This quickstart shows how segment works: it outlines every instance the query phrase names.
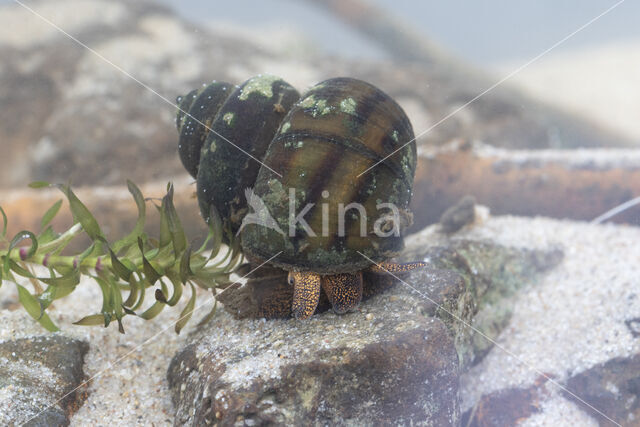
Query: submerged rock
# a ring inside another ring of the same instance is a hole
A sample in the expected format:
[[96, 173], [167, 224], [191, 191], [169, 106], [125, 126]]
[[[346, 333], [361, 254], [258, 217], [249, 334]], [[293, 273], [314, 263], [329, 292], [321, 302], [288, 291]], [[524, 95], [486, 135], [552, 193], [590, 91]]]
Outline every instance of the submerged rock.
[[[420, 259], [427, 261], [432, 266], [442, 270], [458, 273], [464, 283], [451, 286], [453, 282], [440, 282], [435, 285], [428, 285], [426, 296], [431, 300], [428, 305], [432, 309], [426, 313], [440, 317], [452, 330], [463, 366], [478, 362], [493, 346], [493, 342], [508, 322], [512, 314], [512, 309], [516, 292], [534, 281], [537, 275], [555, 266], [561, 261], [563, 254], [560, 250], [554, 249], [546, 251], [510, 248], [486, 242], [460, 240], [451, 242], [448, 246], [422, 246], [418, 235], [412, 246], [408, 246], [402, 258], [403, 260]], [[434, 283], [427, 278], [429, 270], [415, 271], [412, 283]]]
[[[603, 417], [600, 412], [604, 413], [611, 419], [623, 426], [637, 426], [640, 422], [640, 354], [627, 358], [616, 358], [587, 370], [572, 377], [567, 382], [567, 387], [573, 394], [565, 393], [566, 397], [576, 403], [585, 411], [598, 420], [601, 426], [611, 426], [611, 421]], [[576, 399], [576, 394], [581, 399]]]
[[472, 427], [512, 426], [540, 411], [540, 403], [546, 392], [540, 388], [540, 383], [545, 381], [543, 378], [539, 383], [535, 384], [528, 388], [511, 388], [500, 390], [485, 396], [471, 409], [464, 413], [462, 417], [462, 425]]
[[184, 349], [173, 359], [169, 371], [169, 381], [176, 408], [175, 425], [230, 424], [241, 420], [250, 425], [269, 423], [294, 425], [313, 420], [318, 424], [371, 423], [408, 423], [418, 421], [432, 425], [455, 425], [458, 419], [458, 365], [455, 347], [446, 327], [441, 321], [414, 313], [406, 315], [399, 304], [391, 302], [384, 305], [385, 316], [376, 312], [351, 314], [345, 318], [328, 313], [305, 323], [290, 321], [247, 321], [234, 323], [238, 330], [229, 331], [226, 340], [218, 333], [202, 336]]
[[[269, 422], [294, 424], [310, 420], [318, 424], [353, 424], [390, 423], [430, 425], [457, 425], [460, 415], [458, 391], [458, 374], [487, 350], [470, 326], [492, 337], [505, 323], [509, 296], [560, 260], [560, 254], [513, 249], [486, 243], [464, 241], [451, 243], [449, 247], [409, 247], [405, 258], [428, 259], [433, 267], [415, 271], [402, 283], [361, 303], [359, 311], [339, 316], [329, 312], [317, 314], [308, 321], [233, 319], [224, 312], [206, 328], [192, 335], [189, 344], [173, 358], [168, 376], [176, 411], [175, 424], [199, 425], [206, 423], [230, 424], [242, 420], [249, 424]], [[231, 311], [243, 317], [260, 312], [251, 293], [258, 290], [256, 286], [250, 293], [234, 300], [236, 305]], [[488, 313], [480, 324], [476, 324], [475, 316], [490, 306], [499, 307], [494, 318]]]
[[84, 379], [83, 367], [84, 357], [88, 350], [87, 342], [58, 335], [45, 335], [0, 342], [0, 424], [7, 425], [27, 424], [33, 426], [67, 425], [69, 417], [76, 411], [86, 397], [83, 387], [76, 389]]
[[459, 201], [445, 211], [440, 218], [439, 222], [442, 230], [446, 233], [452, 233], [456, 232], [466, 225], [467, 225], [473, 222], [475, 218], [475, 206], [476, 202], [474, 196], [467, 195], [462, 197]]
[[[640, 310], [636, 281], [640, 274], [638, 241], [640, 232], [636, 227], [590, 224], [541, 218], [491, 217], [482, 224], [456, 236], [467, 239], [482, 239], [505, 245], [532, 248], [559, 247], [564, 253], [562, 263], [542, 278], [533, 288], [519, 290], [508, 325], [499, 335], [499, 349], [496, 345], [480, 362], [461, 375], [461, 408], [465, 413], [493, 394], [508, 389], [529, 389], [543, 374], [550, 378], [543, 387], [548, 394], [539, 394], [539, 411], [521, 419], [521, 425], [572, 425], [591, 426], [606, 416], [621, 422], [625, 418], [617, 418], [616, 411], [597, 401], [597, 388], [620, 408], [626, 403], [633, 404], [633, 400], [624, 399], [623, 390], [633, 390], [633, 374], [626, 380], [613, 375], [601, 377], [611, 379], [593, 388], [584, 383], [572, 385], [570, 378], [595, 368], [602, 369], [610, 361], [628, 360], [640, 353], [640, 342], [629, 327], [629, 321], [637, 317]], [[599, 410], [600, 414], [583, 411], [577, 400], [570, 400], [562, 387], [568, 387], [573, 393]], [[637, 425], [637, 418], [629, 425]]]
[[636, 318], [634, 318], [626, 320], [625, 319], [625, 323], [629, 331], [635, 339], [636, 338], [640, 338], [640, 317]]

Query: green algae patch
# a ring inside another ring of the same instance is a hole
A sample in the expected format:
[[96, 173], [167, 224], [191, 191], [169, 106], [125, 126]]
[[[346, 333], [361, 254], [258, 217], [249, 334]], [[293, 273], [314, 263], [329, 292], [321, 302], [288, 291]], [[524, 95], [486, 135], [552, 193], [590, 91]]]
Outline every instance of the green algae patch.
[[345, 99], [340, 102], [340, 110], [345, 113], [353, 115], [355, 115], [355, 112], [357, 104], [355, 100], [350, 97]]
[[231, 127], [233, 126], [233, 122], [235, 117], [234, 113], [230, 112], [226, 112], [223, 117], [223, 121], [227, 124], [227, 126]]
[[249, 96], [253, 93], [257, 93], [267, 98], [271, 98], [273, 95], [272, 85], [277, 81], [281, 80], [279, 77], [270, 75], [262, 75], [251, 79], [245, 84], [241, 90], [241, 93], [238, 99], [243, 100], [247, 100]]

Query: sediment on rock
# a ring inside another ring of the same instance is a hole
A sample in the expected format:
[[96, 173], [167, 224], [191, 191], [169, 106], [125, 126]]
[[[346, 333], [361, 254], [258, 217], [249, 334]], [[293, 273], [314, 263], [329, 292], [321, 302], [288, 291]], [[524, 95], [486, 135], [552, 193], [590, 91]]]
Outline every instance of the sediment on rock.
[[20, 424], [24, 423], [35, 426], [68, 425], [70, 416], [82, 405], [86, 396], [85, 388], [79, 387], [84, 379], [83, 367], [84, 357], [88, 350], [87, 342], [58, 335], [45, 335], [0, 342], [0, 423], [7, 425]]
[[[357, 312], [339, 316], [329, 312], [317, 314], [305, 322], [290, 320], [252, 320], [250, 316], [260, 313], [261, 285], [271, 285], [279, 289], [277, 275], [266, 274], [252, 286], [240, 286], [229, 290], [226, 309], [245, 320], [229, 319], [223, 328], [212, 326], [196, 333], [185, 348], [173, 358], [168, 374], [175, 406], [177, 424], [230, 423], [240, 420], [255, 422], [295, 423], [310, 419], [318, 423], [368, 423], [384, 421], [428, 425], [455, 425], [459, 422], [458, 379], [460, 372], [484, 354], [490, 346], [480, 344], [470, 324], [493, 338], [506, 323], [505, 316], [514, 293], [558, 262], [562, 255], [558, 252], [527, 251], [478, 242], [450, 242], [450, 247], [410, 247], [404, 257], [429, 260], [431, 267], [414, 271], [402, 282], [362, 302]], [[475, 318], [479, 309], [503, 303], [504, 307], [478, 325]]]
[[[605, 363], [597, 365], [568, 379], [566, 387], [572, 393], [566, 392], [564, 397], [575, 402], [583, 410], [596, 419], [602, 427], [611, 425], [610, 419], [626, 427], [637, 426], [640, 421], [640, 354], [627, 358], [615, 358]], [[603, 417], [601, 413], [605, 413], [608, 418]]]

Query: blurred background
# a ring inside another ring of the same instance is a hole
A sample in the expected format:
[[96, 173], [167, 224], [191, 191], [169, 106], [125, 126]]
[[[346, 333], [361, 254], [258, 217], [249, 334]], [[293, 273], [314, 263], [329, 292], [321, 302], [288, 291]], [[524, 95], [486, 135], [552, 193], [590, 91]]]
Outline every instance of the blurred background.
[[[508, 2], [500, 0], [488, 0], [480, 3], [457, 0], [445, 1], [369, 0], [374, 4], [403, 20], [416, 31], [438, 43], [455, 54], [478, 65], [486, 66], [533, 57], [617, 2], [610, 0], [577, 0], [560, 2], [549, 0]], [[226, 24], [243, 30], [258, 32], [265, 30], [270, 33], [275, 29], [303, 34], [324, 51], [340, 55], [381, 59], [386, 53], [365, 37], [360, 36], [346, 25], [337, 23], [332, 15], [316, 8], [311, 1], [277, 0], [240, 0], [232, 2], [192, 0], [179, 1], [157, 0], [181, 16], [200, 25], [215, 27]], [[557, 54], [581, 48], [619, 42], [636, 41], [640, 38], [640, 30], [637, 25], [637, 17], [640, 13], [640, 3], [625, 1], [624, 6], [613, 12], [586, 31], [582, 32], [557, 49]], [[14, 0], [0, 0], [0, 5], [14, 4]]]
[[[506, 75], [540, 54], [617, 3], [613, 0], [563, 1], [543, 0], [534, 2], [493, 0], [480, 2], [454, 1], [369, 0], [425, 39], [430, 40], [448, 52], [478, 67], [495, 72], [496, 77]], [[640, 122], [636, 119], [640, 113], [640, 27], [636, 24], [640, 12], [640, 3], [626, 1], [618, 7], [577, 33], [514, 77], [512, 81], [531, 95], [608, 124], [635, 140], [640, 142]], [[207, 28], [232, 28], [258, 40], [261, 34], [277, 34], [283, 43], [289, 38], [308, 42], [306, 46], [321, 53], [366, 60], [388, 60], [391, 55], [377, 43], [357, 31], [348, 23], [336, 21], [334, 14], [318, 8], [313, 1], [273, 0], [260, 1], [242, 0], [229, 3], [189, 0], [181, 2], [159, 0], [182, 16]]]
[[[558, 1], [542, 0], [533, 2], [492, 0], [480, 2], [454, 1], [370, 0], [376, 5], [403, 20], [414, 30], [437, 43], [454, 54], [477, 65], [490, 67], [518, 60], [526, 60], [537, 55], [614, 4], [612, 0]], [[333, 54], [361, 58], [383, 59], [387, 54], [375, 44], [346, 25], [337, 22], [333, 16], [314, 7], [311, 1], [273, 0], [260, 1], [242, 0], [230, 2], [187, 0], [179, 2], [160, 0], [183, 17], [206, 26], [214, 27], [226, 24], [253, 32], [280, 30], [301, 33], [324, 51]], [[640, 14], [640, 5], [636, 2], [625, 2], [624, 6], [601, 19], [587, 31], [582, 31], [557, 49], [556, 54], [607, 44], [640, 40], [640, 30], [636, 19]]]
[[[622, 166], [609, 158], [635, 159], [629, 152], [584, 152], [575, 149], [626, 150], [639, 146], [640, 134], [640, 30], [634, 19], [640, 16], [640, 2], [601, 0], [573, 1], [501, 2], [355, 0], [177, 1], [33, 0], [18, 4], [9, 0], [0, 0], [0, 147], [0, 184], [5, 200], [31, 200], [24, 187], [31, 181], [71, 182], [74, 187], [103, 187], [120, 192], [127, 177], [160, 193], [168, 180], [184, 184], [185, 212], [192, 212], [192, 183], [178, 159], [174, 99], [195, 87], [217, 78], [238, 84], [259, 72], [280, 75], [301, 90], [329, 77], [347, 75], [369, 81], [391, 95], [406, 111], [415, 129], [420, 156], [414, 195], [415, 230], [437, 220], [444, 210], [465, 194], [472, 194], [495, 213], [591, 219], [640, 192], [627, 170], [635, 170], [635, 164]], [[489, 147], [506, 151], [460, 155], [447, 160], [442, 152], [452, 147]], [[576, 161], [587, 170], [596, 164], [605, 175], [574, 175]], [[100, 54], [102, 59], [60, 32], [53, 24]], [[15, 203], [15, 209], [29, 226], [24, 203]], [[539, 170], [520, 170], [521, 164], [539, 164]], [[640, 223], [638, 214], [620, 220]], [[108, 221], [109, 206], [101, 206]], [[484, 163], [473, 160], [488, 155]]]

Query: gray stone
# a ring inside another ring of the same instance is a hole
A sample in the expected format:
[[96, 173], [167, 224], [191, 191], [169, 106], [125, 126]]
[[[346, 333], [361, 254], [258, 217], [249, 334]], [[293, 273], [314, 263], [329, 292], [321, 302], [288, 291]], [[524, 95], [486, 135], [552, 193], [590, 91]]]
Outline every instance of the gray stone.
[[[85, 388], [76, 389], [84, 380], [83, 365], [84, 357], [88, 350], [88, 346], [86, 342], [57, 335], [45, 335], [0, 342], [0, 425], [23, 425], [40, 426], [67, 425], [69, 416], [76, 411], [86, 397]], [[58, 402], [56, 396], [62, 397]]]
[[250, 425], [269, 423], [292, 425], [311, 422], [316, 425], [330, 424], [417, 423], [424, 425], [456, 425], [459, 416], [457, 355], [448, 330], [441, 321], [415, 313], [405, 314], [399, 304], [391, 302], [384, 306], [389, 316], [375, 314], [371, 321], [363, 312], [341, 317], [327, 313], [303, 324], [293, 321], [271, 321], [267, 323], [236, 322], [237, 329], [226, 333], [235, 333], [242, 340], [252, 337], [249, 347], [237, 347], [217, 333], [208, 334], [184, 349], [173, 359], [169, 371], [169, 380], [176, 408], [175, 425], [233, 424], [241, 420]]
[[625, 323], [629, 331], [632, 335], [632, 336], [636, 338], [640, 338], [640, 317], [636, 318], [634, 318], [626, 320]]
[[[640, 422], [640, 354], [627, 358], [616, 358], [593, 367], [570, 378], [565, 386], [574, 394], [564, 393], [567, 398], [573, 401], [589, 414], [598, 420], [601, 426], [608, 426], [612, 423], [592, 408], [596, 408], [618, 423], [623, 426], [638, 426]], [[579, 396], [583, 401], [576, 399], [575, 394]]]
[[411, 283], [423, 283], [427, 285], [426, 293], [432, 301], [427, 302], [427, 313], [440, 318], [452, 329], [463, 367], [479, 362], [493, 346], [493, 342], [511, 318], [514, 299], [518, 290], [535, 281], [539, 274], [557, 265], [564, 256], [560, 250], [542, 251], [510, 248], [488, 243], [459, 240], [450, 242], [447, 246], [424, 246], [417, 244], [407, 247], [402, 257], [404, 261], [420, 259], [428, 261], [431, 266], [441, 270], [457, 273], [464, 282], [432, 280], [429, 276], [429, 270], [416, 271], [411, 279]]
[[241, 420], [250, 424], [270, 422], [288, 424], [309, 421], [318, 425], [331, 424], [393, 423], [427, 425], [456, 425], [459, 421], [458, 376], [460, 371], [476, 361], [490, 346], [479, 341], [470, 324], [488, 334], [497, 333], [506, 322], [507, 302], [492, 316], [487, 313], [483, 324], [477, 325], [475, 319], [478, 311], [505, 301], [539, 274], [557, 263], [562, 255], [507, 248], [484, 243], [462, 241], [450, 243], [450, 247], [409, 248], [404, 258], [428, 259], [433, 267], [414, 271], [401, 283], [362, 302], [359, 311], [339, 316], [329, 312], [317, 314], [307, 321], [245, 319], [261, 311], [254, 304], [261, 299], [241, 293], [239, 298], [229, 298], [235, 305], [231, 311], [245, 320], [233, 319], [227, 313], [219, 314], [207, 327], [190, 337], [189, 343], [172, 361], [168, 375], [176, 412], [175, 424], [197, 425], [211, 423], [232, 424]]
[[472, 427], [510, 426], [515, 425], [527, 418], [540, 411], [540, 402], [546, 397], [544, 392], [539, 388], [540, 384], [536, 384], [528, 388], [511, 388], [500, 390], [485, 396], [472, 408], [462, 415], [462, 425]]

